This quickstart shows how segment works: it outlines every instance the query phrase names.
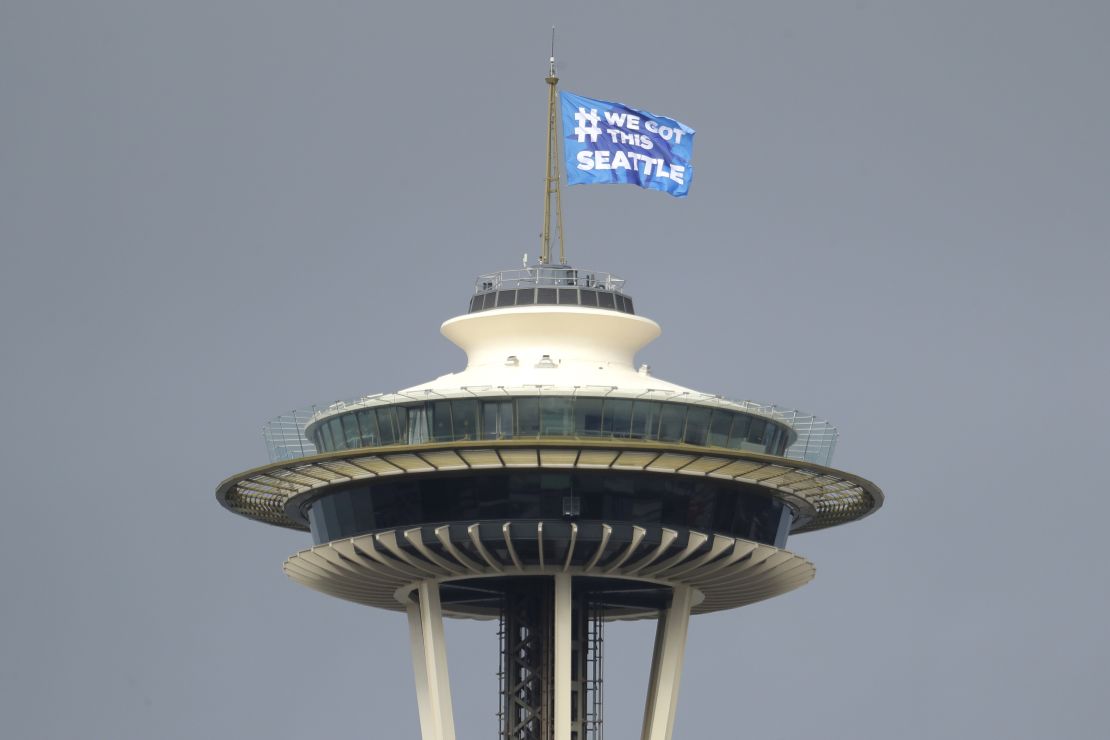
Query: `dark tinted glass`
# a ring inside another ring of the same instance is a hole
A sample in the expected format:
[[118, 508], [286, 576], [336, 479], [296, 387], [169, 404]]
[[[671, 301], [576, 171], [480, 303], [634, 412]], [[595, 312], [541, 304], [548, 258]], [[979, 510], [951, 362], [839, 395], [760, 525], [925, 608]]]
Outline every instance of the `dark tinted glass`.
[[748, 441], [754, 444], [762, 444], [763, 442], [767, 424], [766, 420], [762, 419], [753, 419], [748, 432]]
[[507, 291], [499, 291], [497, 294], [497, 307], [512, 306], [516, 304], [516, 291], [509, 290]]
[[[563, 519], [564, 501], [578, 510], [579, 529], [583, 533], [598, 525], [589, 522], [633, 523], [695, 529], [709, 533], [720, 533], [783, 547], [792, 514], [782, 502], [760, 493], [757, 486], [713, 479], [634, 472], [598, 471], [492, 471], [465, 475], [423, 476], [399, 480], [386, 479], [341, 490], [315, 500], [307, 513], [315, 542], [324, 542], [388, 528], [445, 522], [491, 522], [493, 526], [482, 525], [483, 540], [487, 529], [491, 537], [503, 541], [499, 523], [509, 520]], [[592, 548], [584, 548], [587, 558]]]
[[631, 314], [634, 314], [634, 308], [632, 298], [625, 296], [626, 311]]
[[615, 306], [613, 294], [605, 291], [600, 291], [597, 293], [598, 303], [599, 307], [613, 309]]
[[346, 449], [345, 437], [340, 419], [334, 418], [328, 421], [328, 427], [330, 431], [334, 445], [334, 449], [339, 450]]
[[516, 292], [517, 294], [516, 305], [531, 305], [535, 303], [535, 289], [529, 288], [527, 289], [518, 289]]
[[360, 433], [364, 445], [369, 446], [377, 445], [379, 438], [375, 417], [372, 411], [368, 409], [361, 409], [355, 414], [360, 428]]
[[584, 289], [581, 292], [581, 305], [595, 307], [598, 305], [597, 291]]
[[714, 409], [712, 413], [706, 444], [723, 447], [727, 446], [729, 434], [734, 414], [735, 413], [721, 409]]
[[461, 399], [451, 401], [453, 425], [453, 439], [478, 439], [477, 428], [478, 401], [474, 399]]
[[543, 305], [552, 305], [556, 304], [557, 297], [556, 288], [537, 288], [537, 303]]
[[563, 436], [573, 434], [571, 398], [550, 397], [540, 399], [541, 421], [540, 434], [548, 436]]
[[362, 446], [362, 441], [357, 422], [354, 412], [342, 415], [341, 419], [344, 435], [345, 442], [348, 449], [356, 449]]
[[697, 445], [705, 445], [707, 436], [709, 420], [712, 410], [704, 407], [690, 407], [687, 414], [684, 442]]
[[664, 404], [661, 415], [659, 434], [659, 439], [663, 441], [680, 442], [683, 437], [686, 407], [675, 404]]
[[560, 305], [578, 305], [578, 293], [577, 289], [571, 288], [558, 288], [558, 300]]
[[432, 436], [434, 440], [441, 441], [448, 441], [452, 439], [452, 427], [450, 405], [449, 401], [436, 401], [431, 404], [432, 422]]
[[516, 434], [522, 436], [535, 436], [539, 434], [539, 399], [535, 397], [524, 397], [516, 399]]
[[476, 295], [471, 298], [469, 311], [474, 312], [481, 309], [481, 296]]
[[742, 449], [743, 443], [747, 442], [747, 435], [752, 419], [751, 417], [743, 414], [737, 414], [734, 420], [731, 431], [729, 440], [728, 447], [734, 449]]
[[401, 443], [405, 441], [401, 435], [401, 431], [396, 424], [395, 407], [378, 407], [375, 411], [381, 444], [386, 445]]
[[575, 402], [575, 433], [579, 436], [600, 436], [602, 432], [603, 399], [597, 398], [577, 398]]
[[619, 438], [628, 438], [631, 433], [631, 421], [633, 401], [628, 399], [606, 399], [604, 409], [603, 428], [607, 434]]
[[659, 419], [662, 404], [658, 402], [646, 401], [635, 401], [633, 408], [631, 437], [651, 440], [656, 438], [658, 433]]
[[482, 405], [482, 435], [484, 439], [498, 439], [498, 402], [484, 402]]
[[611, 398], [553, 396], [483, 401], [472, 398], [436, 401], [404, 406], [385, 406], [342, 413], [317, 424], [310, 435], [318, 451], [325, 452], [370, 446], [486, 438], [503, 439], [515, 436], [567, 436], [651, 439], [702, 446], [707, 445], [761, 451], [777, 455], [784, 454], [790, 433], [783, 425], [745, 413], [677, 403]]

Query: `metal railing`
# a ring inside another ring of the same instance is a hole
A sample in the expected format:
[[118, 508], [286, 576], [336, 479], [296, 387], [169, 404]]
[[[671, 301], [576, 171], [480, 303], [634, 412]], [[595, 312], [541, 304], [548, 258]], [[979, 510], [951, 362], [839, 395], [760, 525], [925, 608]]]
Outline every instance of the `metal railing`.
[[475, 293], [483, 293], [493, 291], [537, 287], [576, 287], [598, 289], [622, 293], [625, 280], [607, 272], [577, 269], [566, 266], [554, 266], [544, 265], [506, 270], [480, 275], [476, 280]]
[[708, 394], [654, 390], [625, 393], [610, 387], [580, 387], [530, 386], [509, 388], [484, 386], [480, 388], [465, 388], [439, 391], [429, 390], [416, 394], [379, 394], [346, 401], [339, 401], [322, 408], [315, 406], [298, 409], [274, 418], [264, 425], [263, 434], [271, 463], [317, 454], [316, 446], [305, 436], [305, 429], [313, 422], [350, 409], [421, 402], [433, 399], [476, 398], [487, 400], [507, 399], [520, 396], [606, 397], [675, 402], [745, 411], [785, 423], [796, 432], [798, 438], [783, 451], [784, 458], [829, 466], [838, 438], [837, 428], [824, 419], [793, 409], [750, 401], [736, 401]]
[[287, 414], [279, 415], [265, 424], [263, 428], [263, 435], [270, 461], [275, 462], [309, 456], [317, 453], [316, 446], [306, 437], [305, 430], [317, 411], [316, 407], [296, 409]]

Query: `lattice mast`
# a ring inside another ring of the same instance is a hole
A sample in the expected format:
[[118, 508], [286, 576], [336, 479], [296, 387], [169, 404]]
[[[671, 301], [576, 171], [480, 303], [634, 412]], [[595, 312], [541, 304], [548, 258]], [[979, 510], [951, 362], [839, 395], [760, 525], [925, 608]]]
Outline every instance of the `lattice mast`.
[[561, 172], [560, 168], [561, 152], [559, 145], [558, 104], [556, 65], [554, 44], [555, 30], [553, 26], [551, 40], [551, 54], [549, 60], [549, 72], [545, 80], [548, 86], [548, 110], [544, 221], [540, 260], [542, 264], [551, 264], [552, 214], [554, 210], [559, 246], [559, 264], [566, 264], [564, 241], [564, 234], [561, 204]]

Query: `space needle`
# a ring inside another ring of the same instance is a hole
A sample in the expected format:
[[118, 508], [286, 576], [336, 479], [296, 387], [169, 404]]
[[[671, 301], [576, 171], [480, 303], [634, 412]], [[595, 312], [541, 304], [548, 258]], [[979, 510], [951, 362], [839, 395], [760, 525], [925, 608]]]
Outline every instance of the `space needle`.
[[501, 740], [600, 740], [603, 731], [604, 631], [624, 620], [654, 619], [657, 625], [643, 715], [642, 740], [670, 740], [673, 734], [686, 640], [692, 616], [743, 606], [797, 589], [815, 577], [812, 563], [785, 548], [790, 536], [855, 521], [879, 509], [884, 498], [877, 485], [829, 466], [838, 434], [830, 423], [799, 411], [698, 391], [655, 376], [635, 356], [662, 331], [657, 323], [637, 313], [624, 281], [611, 273], [568, 265], [563, 244], [554, 55], [548, 73], [548, 139], [544, 226], [538, 260], [478, 277], [465, 312], [442, 323], [441, 334], [466, 352], [466, 368], [405, 388], [278, 417], [265, 428], [271, 463], [232, 476], [218, 486], [216, 497], [227, 510], [259, 522], [309, 532], [313, 545], [287, 558], [283, 569], [292, 580], [321, 592], [363, 605], [406, 613], [422, 740], [455, 740], [444, 618], [495, 620], [500, 654], [498, 736]]

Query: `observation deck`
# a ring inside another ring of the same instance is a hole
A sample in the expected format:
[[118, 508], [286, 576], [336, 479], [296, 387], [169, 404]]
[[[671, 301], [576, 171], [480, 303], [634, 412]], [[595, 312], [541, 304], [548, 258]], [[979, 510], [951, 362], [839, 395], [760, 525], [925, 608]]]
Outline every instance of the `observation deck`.
[[[662, 332], [654, 321], [636, 314], [622, 280], [609, 273], [543, 264], [479, 276], [466, 313], [443, 322], [441, 333], [466, 353], [466, 367], [409, 388], [292, 412], [270, 421], [263, 430], [271, 462], [228, 478], [216, 489], [219, 502], [234, 513], [268, 524], [311, 532], [313, 545], [287, 558], [283, 569], [292, 580], [318, 591], [367, 606], [407, 612], [425, 740], [449, 740], [450, 709], [427, 698], [433, 686], [448, 698], [442, 617], [501, 619], [502, 690], [503, 736], [532, 739], [551, 711], [580, 728], [590, 725], [579, 710], [597, 690], [583, 677], [600, 665], [599, 638], [605, 621], [659, 619], [647, 713], [659, 712], [674, 684], [689, 615], [734, 608], [786, 593], [811, 581], [816, 571], [808, 560], [785, 549], [789, 536], [858, 520], [881, 507], [884, 495], [871, 481], [829, 467], [838, 431], [825, 420], [780, 406], [725, 399], [656, 377], [635, 355]], [[579, 699], [553, 700], [550, 685]], [[573, 635], [595, 635], [588, 645]]]
[[[538, 265], [479, 276], [468, 313], [444, 322], [442, 332], [467, 352], [467, 368], [410, 388], [293, 412], [270, 421], [263, 430], [272, 463], [224, 482], [218, 495], [226, 507], [255, 519], [312, 532], [317, 543], [366, 534], [386, 526], [421, 527], [444, 521], [548, 520], [548, 532], [558, 520], [654, 523], [678, 531], [705, 531], [782, 547], [788, 534], [836, 525], [866, 515], [881, 505], [881, 492], [867, 481], [829, 468], [838, 432], [828, 421], [791, 409], [703, 393], [654, 377], [646, 366], [634, 367], [634, 353], [660, 333], [658, 324], [634, 314], [622, 280], [606, 272], [579, 270], [570, 266]], [[577, 502], [572, 516], [540, 493], [556, 475]], [[614, 482], [640, 492], [633, 502], [613, 497]]]
[[499, 271], [478, 276], [469, 307], [470, 313], [499, 308], [535, 305], [581, 306], [634, 314], [632, 299], [623, 293], [624, 280], [606, 272], [577, 269], [568, 265], [540, 265]]

